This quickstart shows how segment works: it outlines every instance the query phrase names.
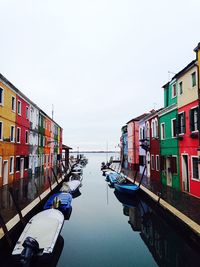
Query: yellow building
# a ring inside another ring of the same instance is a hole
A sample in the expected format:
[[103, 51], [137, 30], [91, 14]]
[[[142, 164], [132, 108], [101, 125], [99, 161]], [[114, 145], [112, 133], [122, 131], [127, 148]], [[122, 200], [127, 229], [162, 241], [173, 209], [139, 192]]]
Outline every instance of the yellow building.
[[1, 74], [0, 76], [0, 186], [12, 182], [14, 178], [15, 158], [15, 131], [16, 111], [16, 92], [14, 88], [11, 83], [6, 80]]

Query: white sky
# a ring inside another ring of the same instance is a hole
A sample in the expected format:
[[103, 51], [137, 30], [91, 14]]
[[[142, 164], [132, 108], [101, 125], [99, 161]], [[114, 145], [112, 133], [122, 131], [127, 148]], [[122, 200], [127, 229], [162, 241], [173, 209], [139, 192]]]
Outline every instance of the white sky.
[[168, 71], [178, 72], [196, 57], [193, 50], [200, 41], [200, 0], [150, 0], [72, 0], [0, 0], [0, 23], [1, 27], [0, 50], [0, 72], [51, 117], [52, 103], [54, 107], [54, 118], [64, 129], [63, 137], [64, 143], [76, 149], [84, 150], [103, 149], [114, 149], [119, 142], [121, 126], [131, 119], [154, 108], [159, 108], [163, 106], [163, 94], [162, 85], [168, 81]]

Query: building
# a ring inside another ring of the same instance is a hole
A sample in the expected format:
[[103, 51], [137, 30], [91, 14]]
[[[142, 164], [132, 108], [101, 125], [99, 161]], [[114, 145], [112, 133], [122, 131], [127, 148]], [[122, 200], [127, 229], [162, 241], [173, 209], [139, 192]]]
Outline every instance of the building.
[[176, 119], [177, 121], [177, 96], [176, 79], [173, 78], [172, 80], [163, 86], [164, 92], [164, 108], [158, 113], [160, 130], [160, 160], [161, 176], [161, 180], [162, 184], [172, 187], [180, 191], [180, 182], [179, 159], [179, 149], [178, 145]]
[[188, 192], [196, 196], [200, 196], [200, 189], [198, 169], [198, 155], [197, 151], [198, 143], [198, 98], [197, 75], [197, 69], [196, 60], [191, 61], [185, 68], [175, 75], [177, 82], [177, 91], [178, 97], [177, 103], [178, 111], [177, 128], [177, 132], [179, 143], [180, 167], [180, 182], [181, 190]]
[[127, 169], [128, 167], [128, 138], [127, 125], [124, 125], [121, 129], [121, 143], [120, 141], [121, 145], [121, 156], [122, 168], [123, 168]]
[[128, 141], [128, 165], [130, 169], [137, 171], [139, 170], [139, 121], [148, 114], [145, 113], [127, 122]]

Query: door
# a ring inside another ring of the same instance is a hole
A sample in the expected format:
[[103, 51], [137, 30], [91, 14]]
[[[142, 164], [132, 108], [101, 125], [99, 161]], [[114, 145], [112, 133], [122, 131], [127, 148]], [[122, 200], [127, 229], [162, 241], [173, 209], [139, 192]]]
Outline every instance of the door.
[[171, 164], [170, 157], [167, 157], [166, 160], [166, 169], [167, 183], [168, 186], [172, 186], [172, 179]]
[[146, 173], [147, 171], [147, 177], [150, 177], [150, 153], [148, 150], [146, 158], [147, 164], [146, 163], [147, 168]]
[[182, 177], [183, 189], [184, 191], [189, 192], [189, 179], [188, 164], [188, 155], [182, 155]]
[[23, 178], [24, 176], [24, 158], [20, 158], [20, 178]]
[[8, 160], [5, 160], [3, 163], [3, 185], [9, 184], [8, 183]]

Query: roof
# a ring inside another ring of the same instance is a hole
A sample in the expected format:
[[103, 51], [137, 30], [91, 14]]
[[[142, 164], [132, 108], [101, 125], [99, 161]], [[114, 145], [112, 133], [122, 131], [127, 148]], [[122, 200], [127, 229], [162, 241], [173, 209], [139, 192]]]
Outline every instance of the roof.
[[139, 116], [134, 118], [127, 122], [127, 124], [133, 121], [138, 121], [142, 119], [147, 115], [150, 113], [145, 113]]
[[[194, 60], [192, 60], [189, 64], [176, 74], [172, 77], [171, 81], [175, 79], [177, 79], [181, 77], [183, 75], [189, 70], [196, 65], [196, 59]], [[168, 82], [161, 87], [164, 88], [168, 86], [170, 82], [170, 81]], [[200, 44], [199, 42], [199, 46], [200, 48]]]
[[68, 150], [72, 149], [72, 148], [66, 145], [62, 144], [62, 149]]
[[196, 53], [200, 48], [200, 41], [197, 46], [194, 50]]

